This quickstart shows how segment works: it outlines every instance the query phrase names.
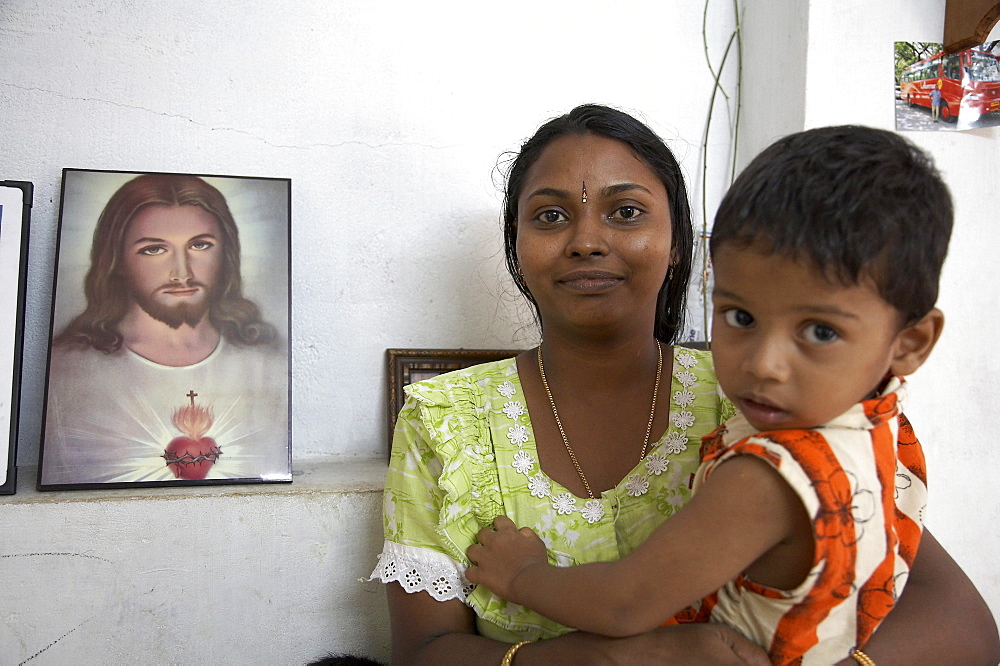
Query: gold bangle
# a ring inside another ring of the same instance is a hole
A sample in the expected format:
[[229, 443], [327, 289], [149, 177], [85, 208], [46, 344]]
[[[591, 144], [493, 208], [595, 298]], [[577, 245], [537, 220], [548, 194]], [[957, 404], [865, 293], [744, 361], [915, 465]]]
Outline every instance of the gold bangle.
[[500, 666], [511, 666], [516, 652], [522, 647], [534, 641], [525, 640], [512, 645], [505, 654], [501, 662]]
[[867, 655], [859, 649], [853, 649], [850, 655], [860, 666], [875, 666], [875, 662]]

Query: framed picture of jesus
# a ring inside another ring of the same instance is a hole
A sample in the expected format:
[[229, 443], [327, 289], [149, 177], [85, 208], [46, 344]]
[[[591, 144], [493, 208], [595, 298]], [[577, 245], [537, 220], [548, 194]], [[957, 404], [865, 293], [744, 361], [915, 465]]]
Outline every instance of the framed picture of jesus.
[[290, 308], [290, 183], [289, 179], [68, 169], [63, 172], [38, 490], [271, 482], [291, 481]]

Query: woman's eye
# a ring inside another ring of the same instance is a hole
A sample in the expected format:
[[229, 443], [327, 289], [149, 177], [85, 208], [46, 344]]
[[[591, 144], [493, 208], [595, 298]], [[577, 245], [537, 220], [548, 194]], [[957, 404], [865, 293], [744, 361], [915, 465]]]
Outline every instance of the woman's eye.
[[815, 323], [809, 325], [804, 329], [803, 336], [809, 342], [815, 344], [829, 344], [839, 339], [840, 337], [836, 330], [829, 326], [824, 324]]
[[724, 316], [726, 323], [730, 326], [736, 328], [746, 328], [752, 325], [754, 321], [754, 319], [752, 315], [744, 310], [734, 308], [725, 311]]
[[139, 250], [138, 253], [139, 254], [147, 256], [154, 256], [162, 254], [167, 250], [161, 246], [147, 246], [149, 247], [144, 247]]
[[642, 210], [635, 206], [630, 205], [626, 205], [620, 207], [614, 211], [612, 218], [622, 220], [634, 220], [642, 214]]
[[541, 212], [536, 219], [543, 224], [556, 224], [567, 219], [565, 215], [560, 211], [554, 209], [550, 209]]
[[207, 250], [215, 246], [214, 244], [208, 241], [201, 241], [190, 244], [190, 248], [194, 250], [201, 251]]

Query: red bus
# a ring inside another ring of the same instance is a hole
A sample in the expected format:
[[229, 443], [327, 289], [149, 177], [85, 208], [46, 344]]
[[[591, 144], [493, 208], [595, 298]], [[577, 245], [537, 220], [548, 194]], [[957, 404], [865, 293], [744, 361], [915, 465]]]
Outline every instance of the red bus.
[[[940, 83], [942, 95], [940, 107], [940, 117], [947, 122], [957, 119], [960, 108], [969, 109], [964, 113], [973, 113], [973, 121], [983, 114], [1000, 111], [1000, 57], [989, 52], [973, 49], [968, 49], [952, 54], [940, 53], [906, 67], [901, 74], [900, 87], [900, 97], [910, 105], [931, 106], [930, 92]], [[963, 78], [967, 79], [963, 87]]]

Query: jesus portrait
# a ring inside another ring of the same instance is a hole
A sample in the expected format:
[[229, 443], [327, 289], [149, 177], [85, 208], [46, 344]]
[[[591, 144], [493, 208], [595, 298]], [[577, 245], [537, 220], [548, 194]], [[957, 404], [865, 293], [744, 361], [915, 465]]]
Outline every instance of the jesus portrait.
[[60, 227], [60, 241], [39, 488], [88, 487], [104, 484], [289, 480], [288, 319], [288, 180], [65, 170]]

